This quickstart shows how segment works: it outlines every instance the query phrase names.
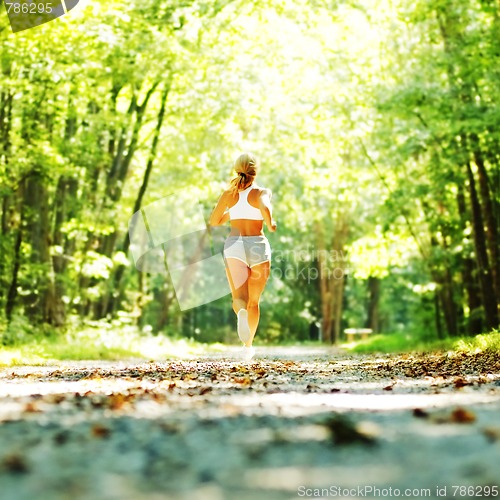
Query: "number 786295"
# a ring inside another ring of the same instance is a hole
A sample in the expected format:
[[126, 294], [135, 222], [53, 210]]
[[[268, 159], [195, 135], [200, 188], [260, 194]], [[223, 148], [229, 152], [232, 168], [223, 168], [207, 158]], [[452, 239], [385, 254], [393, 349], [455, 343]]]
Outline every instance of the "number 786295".
[[53, 11], [52, 7], [52, 3], [31, 3], [9, 2], [5, 2], [7, 13], [22, 14], [49, 14]]

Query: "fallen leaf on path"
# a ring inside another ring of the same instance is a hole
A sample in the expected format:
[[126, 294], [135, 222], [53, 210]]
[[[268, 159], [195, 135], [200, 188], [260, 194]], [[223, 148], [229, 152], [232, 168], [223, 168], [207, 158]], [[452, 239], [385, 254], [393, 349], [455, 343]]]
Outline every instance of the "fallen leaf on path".
[[25, 459], [21, 454], [17, 453], [12, 453], [5, 456], [2, 460], [1, 464], [4, 469], [10, 472], [17, 473], [25, 473], [29, 471], [29, 468]]
[[461, 408], [457, 408], [452, 412], [451, 417], [452, 422], [461, 423], [471, 423], [475, 421], [476, 420], [476, 416], [472, 411], [465, 409]]
[[483, 429], [482, 428], [482, 433], [492, 442], [499, 441], [500, 439], [500, 427], [487, 427]]
[[59, 404], [65, 400], [66, 398], [67, 397], [63, 394], [49, 394], [46, 396], [46, 400], [48, 403], [55, 404]]
[[160, 424], [160, 428], [166, 432], [171, 433], [177, 433], [182, 432], [186, 430], [184, 425], [178, 422], [161, 422]]
[[476, 415], [472, 411], [462, 408], [457, 408], [451, 412], [447, 411], [437, 412], [431, 415], [430, 417], [433, 422], [441, 424], [442, 423], [473, 423], [476, 419]]
[[359, 426], [355, 424], [342, 415], [335, 415], [323, 423], [330, 431], [333, 442], [340, 445], [361, 443], [359, 444], [371, 445], [375, 443], [374, 437]]
[[68, 441], [69, 437], [69, 432], [68, 432], [64, 430], [59, 432], [54, 436], [54, 441], [57, 445], [61, 445], [66, 443]]
[[415, 408], [413, 411], [413, 415], [418, 418], [428, 418], [429, 416], [429, 415], [426, 411], [419, 408]]
[[119, 410], [128, 402], [128, 397], [120, 393], [114, 393], [109, 396], [108, 401], [108, 405], [110, 409], [115, 410]]
[[111, 432], [109, 428], [101, 424], [95, 424], [94, 426], [93, 424], [91, 431], [93, 436], [97, 438], [107, 438], [110, 434]]
[[25, 412], [30, 413], [37, 413], [43, 411], [41, 410], [40, 410], [36, 404], [37, 403], [31, 402], [29, 402], [25, 405], [24, 410]]
[[458, 389], [471, 384], [465, 380], [465, 379], [461, 377], [454, 379], [454, 387]]
[[236, 383], [244, 386], [248, 386], [251, 385], [252, 381], [249, 377], [236, 377], [232, 380]]
[[159, 403], [162, 402], [166, 401], [166, 399], [167, 399], [165, 395], [160, 393], [152, 392], [151, 395], [152, 399]]

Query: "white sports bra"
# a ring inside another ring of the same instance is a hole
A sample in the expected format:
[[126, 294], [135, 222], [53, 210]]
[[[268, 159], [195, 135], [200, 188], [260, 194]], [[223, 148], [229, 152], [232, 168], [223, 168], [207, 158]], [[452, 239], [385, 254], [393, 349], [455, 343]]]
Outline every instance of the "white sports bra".
[[230, 220], [241, 219], [258, 220], [262, 220], [264, 219], [259, 208], [256, 208], [249, 204], [248, 199], [248, 195], [253, 188], [258, 187], [254, 182], [248, 187], [244, 190], [239, 192], [239, 198], [236, 204], [229, 208], [229, 212]]

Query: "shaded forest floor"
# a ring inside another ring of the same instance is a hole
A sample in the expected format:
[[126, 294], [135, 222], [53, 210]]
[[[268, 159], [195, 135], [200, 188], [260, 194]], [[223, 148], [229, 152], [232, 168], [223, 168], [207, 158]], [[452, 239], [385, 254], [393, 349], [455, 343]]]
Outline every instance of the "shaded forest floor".
[[8, 499], [201, 499], [205, 500], [246, 499], [283, 499], [317, 496], [318, 489], [327, 488], [331, 496], [351, 498], [383, 498], [383, 488], [400, 489], [400, 496], [436, 498], [436, 488], [447, 488], [446, 498], [464, 497], [454, 487], [473, 484], [485, 497], [486, 488], [500, 485], [500, 357], [493, 351], [473, 354], [353, 355], [326, 348], [258, 348], [256, 360], [240, 362], [236, 349], [188, 361], [145, 362], [140, 360], [63, 362], [55, 366], [23, 366], [0, 369], [0, 497]]

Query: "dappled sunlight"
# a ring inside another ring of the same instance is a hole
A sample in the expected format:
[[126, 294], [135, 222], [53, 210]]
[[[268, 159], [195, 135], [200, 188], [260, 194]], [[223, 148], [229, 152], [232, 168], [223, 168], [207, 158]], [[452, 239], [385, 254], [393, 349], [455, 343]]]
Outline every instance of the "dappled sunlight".
[[[4, 366], [19, 365], [24, 364], [28, 361], [25, 354], [21, 348], [16, 348], [6, 349], [5, 347], [0, 349], [0, 367]], [[29, 364], [34, 365], [41, 365], [45, 363], [47, 359], [42, 356], [34, 354], [29, 357]]]
[[[351, 466], [350, 467], [337, 465], [312, 467], [304, 464], [304, 466], [288, 467], [255, 468], [245, 472], [244, 479], [248, 485], [257, 484], [264, 488], [274, 490], [284, 490], [296, 493], [300, 486], [311, 488], [327, 488], [340, 483], [346, 487], [357, 487], [361, 482], [359, 467]], [[381, 485], [393, 482], [403, 472], [397, 468], [373, 465], [368, 467], [363, 467], [362, 483], [371, 484]]]
[[322, 409], [338, 410], [381, 411], [408, 410], [418, 407], [424, 408], [445, 407], [452, 405], [466, 405], [480, 403], [500, 402], [500, 395], [474, 394], [402, 394], [386, 395], [364, 394], [319, 394], [288, 393], [279, 394], [244, 396], [235, 396], [231, 399], [232, 404], [245, 406], [278, 407], [283, 413], [296, 415], [310, 414]]
[[130, 359], [163, 361], [167, 359], [198, 359], [203, 356], [227, 352], [228, 347], [220, 343], [204, 344], [192, 339], [183, 338], [175, 339], [162, 335], [154, 335], [149, 332], [140, 332], [135, 326], [123, 325], [119, 328], [115, 325], [108, 325], [104, 328], [101, 322], [101, 328], [96, 327], [83, 329], [78, 333], [74, 330], [58, 337], [36, 337], [32, 339], [27, 338], [18, 346], [0, 346], [0, 367], [7, 366], [29, 365], [33, 366], [44, 365], [62, 365], [68, 360], [123, 360]]

